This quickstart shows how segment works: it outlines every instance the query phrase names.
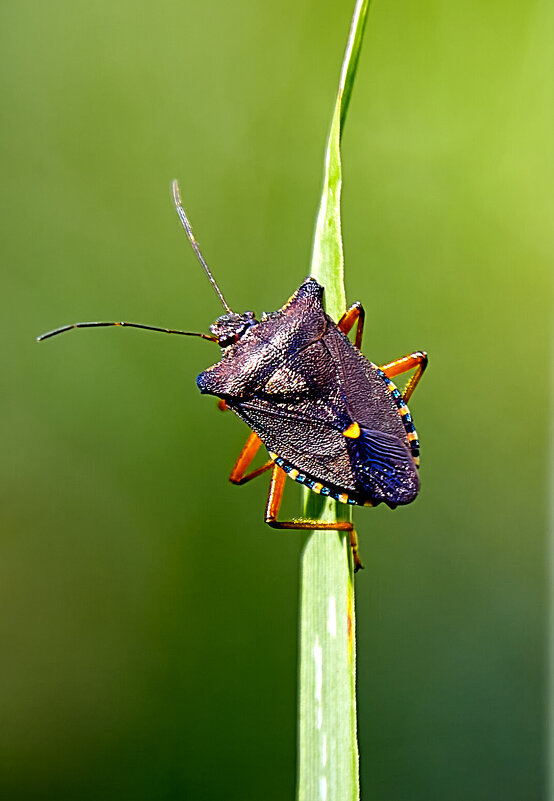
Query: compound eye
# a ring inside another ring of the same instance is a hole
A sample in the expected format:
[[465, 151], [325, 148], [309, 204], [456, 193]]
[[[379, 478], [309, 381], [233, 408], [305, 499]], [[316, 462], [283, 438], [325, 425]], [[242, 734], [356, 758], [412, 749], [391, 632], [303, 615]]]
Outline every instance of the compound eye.
[[220, 346], [224, 347], [228, 347], [238, 342], [239, 338], [239, 334], [235, 333], [234, 334], [227, 336], [224, 338], [220, 338], [219, 342]]

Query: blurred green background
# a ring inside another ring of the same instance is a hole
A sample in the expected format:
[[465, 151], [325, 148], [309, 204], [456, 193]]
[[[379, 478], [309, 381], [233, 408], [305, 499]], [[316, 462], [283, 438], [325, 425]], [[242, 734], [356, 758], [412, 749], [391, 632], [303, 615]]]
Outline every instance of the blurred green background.
[[[219, 357], [210, 343], [116, 329], [76, 332], [37, 346], [35, 335], [73, 320], [122, 319], [204, 331], [221, 310], [181, 230], [169, 197], [170, 179], [179, 177], [185, 205], [207, 258], [233, 309], [273, 310], [284, 302], [307, 274], [325, 139], [353, 2], [298, 0], [267, 4], [247, 0], [228, 3], [4, 0], [0, 7], [2, 203], [2, 475], [0, 485], [0, 796], [12, 799], [291, 799], [294, 793], [298, 567], [303, 535], [272, 531], [262, 523], [267, 478], [237, 489], [226, 478], [247, 432], [240, 420], [217, 412], [213, 399], [199, 396], [194, 376]], [[365, 572], [357, 576], [359, 721], [362, 798], [388, 801], [544, 798], [545, 683], [548, 336], [551, 309], [553, 8], [546, 0], [469, 2], [374, 0], [344, 139], [343, 223], [348, 297], [367, 306], [365, 352], [380, 363], [422, 347], [430, 352], [430, 367], [411, 404], [422, 443], [422, 494], [412, 508], [356, 512]], [[300, 491], [289, 486], [290, 509], [299, 508]]]

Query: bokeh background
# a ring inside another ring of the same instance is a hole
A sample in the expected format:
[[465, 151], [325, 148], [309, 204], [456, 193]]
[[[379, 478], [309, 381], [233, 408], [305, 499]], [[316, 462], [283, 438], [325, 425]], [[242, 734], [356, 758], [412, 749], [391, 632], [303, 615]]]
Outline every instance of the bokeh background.
[[[307, 274], [326, 134], [353, 2], [284, 0], [280, 3], [100, 0], [92, 2], [5, 0], [0, 6], [2, 205], [0, 573], [0, 796], [11, 799], [289, 799], [294, 797], [298, 572], [303, 536], [269, 530], [262, 521], [267, 479], [236, 489], [226, 479], [247, 429], [196, 391], [194, 377], [219, 354], [208, 342], [117, 329], [78, 332], [38, 345], [33, 338], [44, 330], [78, 320], [115, 318], [204, 331], [221, 310], [182, 233], [170, 200], [169, 181], [177, 176], [199, 241], [232, 308], [272, 311], [284, 302]], [[359, 720], [362, 798], [382, 801], [528, 799], [544, 798], [545, 720], [548, 331], [551, 309], [553, 8], [546, 0], [374, 1], [345, 134], [343, 226], [349, 302], [360, 298], [368, 311], [364, 351], [377, 363], [425, 347], [431, 365], [411, 404], [422, 443], [422, 495], [411, 508], [358, 510], [356, 516], [366, 570], [357, 577]], [[298, 509], [300, 493], [290, 485], [289, 508]]]

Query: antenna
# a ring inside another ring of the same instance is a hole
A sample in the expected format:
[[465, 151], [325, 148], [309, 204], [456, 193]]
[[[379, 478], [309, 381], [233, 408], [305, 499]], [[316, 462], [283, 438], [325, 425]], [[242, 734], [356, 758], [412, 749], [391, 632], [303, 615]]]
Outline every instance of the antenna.
[[83, 322], [64, 326], [45, 333], [37, 337], [37, 341], [41, 341], [51, 337], [74, 329], [81, 328], [119, 326], [132, 327], [152, 331], [198, 337], [214, 342], [218, 341], [216, 337], [200, 333], [182, 331], [128, 322], [120, 321], [122, 322]]
[[204, 258], [196, 241], [189, 221], [183, 208], [181, 200], [179, 186], [177, 180], [173, 180], [172, 185], [172, 192], [175, 205], [177, 212], [191, 244], [198, 258], [218, 296], [224, 307], [228, 313], [232, 312], [218, 286]]

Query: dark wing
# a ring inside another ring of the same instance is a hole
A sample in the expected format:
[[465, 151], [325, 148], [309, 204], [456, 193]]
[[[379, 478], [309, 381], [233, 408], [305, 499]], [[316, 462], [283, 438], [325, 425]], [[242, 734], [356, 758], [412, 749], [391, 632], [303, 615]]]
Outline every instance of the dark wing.
[[376, 367], [358, 350], [353, 345], [330, 319], [323, 340], [333, 362], [343, 391], [345, 402], [350, 418], [366, 429], [379, 431], [394, 435], [407, 444], [405, 429], [399, 414], [396, 402]]
[[356, 481], [352, 468], [346, 440], [339, 426], [325, 419], [325, 415], [318, 415], [319, 409], [311, 398], [295, 404], [274, 402], [262, 398], [254, 397], [247, 401], [237, 404], [232, 403], [231, 407], [260, 437], [269, 451], [277, 454], [293, 467], [325, 486], [334, 488], [342, 492], [356, 492]]
[[393, 507], [400, 504], [407, 504], [414, 500], [419, 490], [419, 477], [407, 446], [396, 436], [379, 431], [361, 428], [359, 438], [348, 438], [347, 447], [357, 486], [362, 488], [376, 503], [382, 501]]
[[357, 504], [369, 500], [375, 505], [383, 502], [392, 507], [409, 503], [414, 500], [419, 490], [419, 477], [410, 453], [404, 443], [395, 436], [383, 432], [361, 428], [358, 438], [345, 437], [341, 430], [330, 423], [314, 418], [314, 405], [310, 402], [294, 406], [269, 403], [260, 399], [254, 398], [232, 408], [260, 437], [270, 452], [276, 453], [290, 465], [310, 478], [335, 491], [348, 494]]

